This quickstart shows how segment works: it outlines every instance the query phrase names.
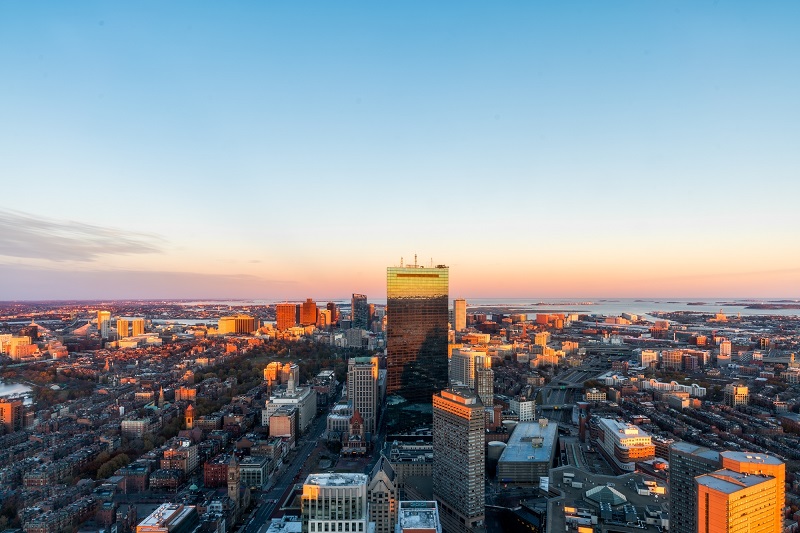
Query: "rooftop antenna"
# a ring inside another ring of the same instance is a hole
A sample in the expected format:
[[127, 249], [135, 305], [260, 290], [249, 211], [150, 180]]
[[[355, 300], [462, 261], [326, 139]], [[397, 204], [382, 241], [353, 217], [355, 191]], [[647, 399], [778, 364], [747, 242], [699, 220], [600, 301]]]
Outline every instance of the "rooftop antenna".
[[403, 258], [401, 257], [400, 264], [401, 269], [403, 266]]
[[414, 267], [417, 268], [418, 266], [417, 259], [417, 255], [415, 252], [414, 259]]

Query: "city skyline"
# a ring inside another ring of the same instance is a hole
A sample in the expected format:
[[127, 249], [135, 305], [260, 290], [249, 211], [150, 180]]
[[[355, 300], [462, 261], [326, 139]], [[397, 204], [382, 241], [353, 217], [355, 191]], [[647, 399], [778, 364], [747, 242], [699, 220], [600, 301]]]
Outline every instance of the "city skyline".
[[0, 165], [0, 292], [4, 299], [295, 298], [382, 294], [383, 268], [418, 254], [421, 264], [446, 263], [452, 268], [451, 293], [465, 297], [710, 297], [798, 298], [800, 250], [796, 245], [799, 151], [800, 36], [795, 27], [800, 5], [778, 1], [766, 6], [709, 2], [531, 5], [367, 6], [349, 3], [296, 5], [210, 5], [145, 3], [132, 5], [0, 3], [0, 61], [5, 83], [0, 86]]

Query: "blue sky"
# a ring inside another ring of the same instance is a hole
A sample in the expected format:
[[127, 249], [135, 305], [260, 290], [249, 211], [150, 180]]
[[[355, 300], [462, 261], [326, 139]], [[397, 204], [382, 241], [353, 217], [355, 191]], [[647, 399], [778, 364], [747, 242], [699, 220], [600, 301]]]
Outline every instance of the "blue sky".
[[379, 298], [385, 292], [385, 267], [415, 254], [451, 265], [451, 292], [466, 296], [799, 296], [798, 199], [800, 158], [800, 3], [725, 2], [396, 3], [180, 3], [0, 2], [0, 211], [0, 298], [244, 297], [263, 298], [338, 297], [359, 291]]

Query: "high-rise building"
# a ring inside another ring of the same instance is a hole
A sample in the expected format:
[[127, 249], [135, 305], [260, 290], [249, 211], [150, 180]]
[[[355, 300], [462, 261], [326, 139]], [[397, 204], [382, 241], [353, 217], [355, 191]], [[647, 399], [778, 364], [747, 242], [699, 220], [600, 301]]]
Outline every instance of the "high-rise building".
[[330, 312], [331, 324], [334, 325], [339, 322], [339, 313], [337, 304], [333, 302], [328, 302], [325, 308]]
[[465, 388], [444, 389], [433, 396], [433, 495], [439, 506], [442, 523], [448, 533], [467, 532], [482, 524], [484, 519], [485, 465], [484, 442], [484, 407], [477, 395]]
[[747, 452], [724, 451], [720, 453], [722, 468], [749, 475], [764, 475], [774, 477], [776, 481], [776, 492], [774, 496], [775, 505], [772, 511], [772, 527], [764, 531], [780, 531], [782, 527], [783, 510], [785, 506], [785, 463], [779, 459], [768, 454]]
[[491, 358], [487, 355], [482, 355], [475, 358], [475, 391], [478, 396], [485, 407], [490, 408], [494, 405], [493, 397], [494, 389], [494, 372], [491, 366]]
[[636, 463], [655, 459], [655, 446], [649, 433], [635, 425], [608, 418], [600, 418], [599, 425], [604, 434], [600, 448], [604, 452], [607, 460], [613, 461], [618, 468], [625, 472], [634, 472]]
[[670, 445], [669, 458], [670, 471], [669, 482], [670, 498], [669, 502], [670, 512], [670, 531], [676, 533], [694, 533], [698, 530], [697, 525], [697, 488], [694, 478], [718, 470], [720, 466], [719, 452], [685, 442], [678, 442]]
[[351, 327], [353, 328], [368, 329], [369, 323], [369, 306], [366, 295], [353, 293], [351, 300]]
[[369, 523], [367, 492], [368, 477], [364, 474], [342, 473], [318, 473], [309, 475], [304, 483], [301, 499], [301, 509], [303, 524], [302, 531], [315, 533], [343, 531], [358, 532], [367, 532]]
[[316, 304], [313, 299], [309, 298], [305, 302], [301, 304], [300, 317], [300, 325], [303, 326], [315, 325], [317, 321], [317, 308]]
[[432, 395], [447, 386], [448, 374], [447, 366], [449, 269], [444, 265], [428, 268], [413, 266], [404, 267], [388, 267], [387, 275], [387, 394], [396, 393], [413, 402], [429, 402]]
[[23, 429], [24, 423], [24, 406], [22, 400], [16, 400], [0, 399], [0, 423], [2, 423], [5, 430], [8, 433]]
[[278, 303], [276, 306], [276, 326], [279, 331], [284, 331], [297, 325], [296, 319], [297, 305], [292, 303]]
[[455, 331], [462, 331], [466, 329], [466, 299], [455, 299], [453, 302], [453, 327]]
[[117, 334], [117, 338], [124, 338], [129, 336], [129, 324], [130, 324], [128, 320], [123, 318], [118, 318], [116, 322]]
[[111, 314], [109, 311], [97, 311], [97, 328], [100, 333], [102, 339], [109, 339], [109, 330]]
[[354, 412], [358, 411], [363, 419], [365, 432], [374, 432], [376, 428], [378, 401], [378, 383], [379, 363], [377, 357], [351, 357], [348, 362], [347, 383], [347, 395]]
[[138, 317], [134, 317], [130, 319], [131, 329], [131, 336], [135, 336], [144, 334], [145, 330], [144, 318]]
[[396, 474], [389, 461], [385, 456], [381, 455], [371, 473], [367, 491], [367, 495], [369, 503], [369, 517], [371, 522], [375, 523], [375, 533], [394, 533], [397, 520], [398, 490], [395, 482]]
[[726, 469], [722, 469], [711, 473], [699, 476], [695, 480], [697, 487], [697, 533], [731, 532], [746, 531], [750, 533], [774, 533], [782, 531], [782, 523], [776, 526], [775, 517], [779, 510], [777, 481], [775, 477], [767, 475], [741, 473]]

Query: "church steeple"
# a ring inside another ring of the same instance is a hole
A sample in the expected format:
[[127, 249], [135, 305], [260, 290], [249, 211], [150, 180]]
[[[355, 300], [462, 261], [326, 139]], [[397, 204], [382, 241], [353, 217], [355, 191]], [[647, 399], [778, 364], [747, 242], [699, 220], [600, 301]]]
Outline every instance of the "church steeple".
[[234, 452], [228, 465], [228, 495], [236, 507], [237, 507], [237, 513], [240, 499], [240, 470], [238, 461]]
[[185, 411], [185, 425], [187, 430], [193, 429], [194, 425], [194, 406], [190, 403]]

